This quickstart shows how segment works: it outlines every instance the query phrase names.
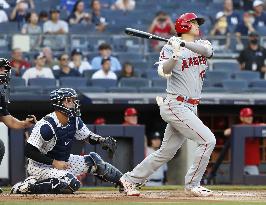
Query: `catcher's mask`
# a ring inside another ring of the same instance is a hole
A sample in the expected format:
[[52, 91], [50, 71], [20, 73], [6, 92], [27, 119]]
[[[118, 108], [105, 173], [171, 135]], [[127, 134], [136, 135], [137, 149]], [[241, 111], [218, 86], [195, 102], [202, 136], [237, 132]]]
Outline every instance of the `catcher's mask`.
[[[53, 90], [50, 95], [50, 100], [54, 109], [66, 114], [67, 115], [70, 117], [80, 117], [81, 115], [80, 110], [80, 106], [78, 98], [78, 96], [75, 90], [71, 88], [62, 88], [54, 90]], [[74, 100], [74, 106], [73, 108], [69, 108], [65, 106], [64, 106], [63, 102], [69, 98], [75, 99]]]
[[9, 102], [9, 87], [8, 85], [10, 81], [11, 77], [11, 68], [10, 63], [7, 59], [3, 58], [0, 58], [0, 68], [1, 70], [0, 75], [0, 92], [2, 96], [4, 96], [6, 102]]

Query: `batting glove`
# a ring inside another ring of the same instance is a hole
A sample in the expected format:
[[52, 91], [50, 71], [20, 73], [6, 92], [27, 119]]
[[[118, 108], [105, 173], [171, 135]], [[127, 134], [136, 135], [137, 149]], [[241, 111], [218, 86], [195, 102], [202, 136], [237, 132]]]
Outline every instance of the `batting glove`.
[[172, 58], [175, 60], [177, 60], [180, 55], [180, 48], [182, 44], [183, 46], [184, 42], [184, 41], [180, 39], [182, 38], [174, 36], [172, 37], [168, 40], [168, 44], [172, 46], [173, 52]]

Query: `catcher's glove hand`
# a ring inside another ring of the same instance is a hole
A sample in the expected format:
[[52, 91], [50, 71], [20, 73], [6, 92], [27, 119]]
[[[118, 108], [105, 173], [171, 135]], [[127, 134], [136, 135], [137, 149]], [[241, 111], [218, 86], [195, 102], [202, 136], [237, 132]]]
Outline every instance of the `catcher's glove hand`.
[[110, 137], [107, 137], [102, 140], [101, 139], [100, 145], [103, 147], [101, 148], [109, 152], [110, 156], [112, 157], [117, 147], [117, 143], [115, 139], [109, 136]]

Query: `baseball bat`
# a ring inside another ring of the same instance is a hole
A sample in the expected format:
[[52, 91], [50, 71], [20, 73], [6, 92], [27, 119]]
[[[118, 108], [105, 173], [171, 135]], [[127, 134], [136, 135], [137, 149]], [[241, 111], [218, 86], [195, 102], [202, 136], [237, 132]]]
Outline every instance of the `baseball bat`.
[[[159, 36], [146, 32], [131, 28], [126, 28], [125, 31], [126, 34], [129, 35], [138, 37], [143, 38], [156, 40], [161, 41], [168, 42], [169, 39], [167, 39], [163, 37]], [[184, 47], [185, 45], [185, 43], [181, 43], [180, 46]]]

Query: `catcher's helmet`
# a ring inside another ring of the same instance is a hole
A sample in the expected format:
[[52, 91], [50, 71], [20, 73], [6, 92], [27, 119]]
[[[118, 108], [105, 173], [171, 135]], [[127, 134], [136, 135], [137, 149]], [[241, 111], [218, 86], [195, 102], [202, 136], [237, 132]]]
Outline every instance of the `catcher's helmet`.
[[11, 77], [11, 68], [10, 63], [7, 59], [3, 58], [0, 58], [0, 68], [4, 68], [4, 73], [0, 73], [0, 84], [6, 84], [6, 86], [9, 82]]
[[[80, 112], [80, 106], [78, 98], [78, 96], [75, 90], [71, 88], [62, 88], [54, 90], [53, 90], [50, 95], [50, 100], [54, 109], [64, 113], [68, 115], [70, 117], [78, 117], [81, 115]], [[63, 105], [63, 101], [68, 98], [72, 98], [76, 99], [74, 101], [75, 106], [72, 108], [68, 108]]]
[[190, 22], [192, 20], [196, 20], [198, 22], [199, 26], [203, 24], [205, 21], [205, 19], [203, 18], [198, 18], [195, 13], [184, 13], [186, 14], [182, 14], [180, 17], [176, 19], [175, 25], [175, 29], [178, 34], [183, 33], [189, 32], [192, 26]]

